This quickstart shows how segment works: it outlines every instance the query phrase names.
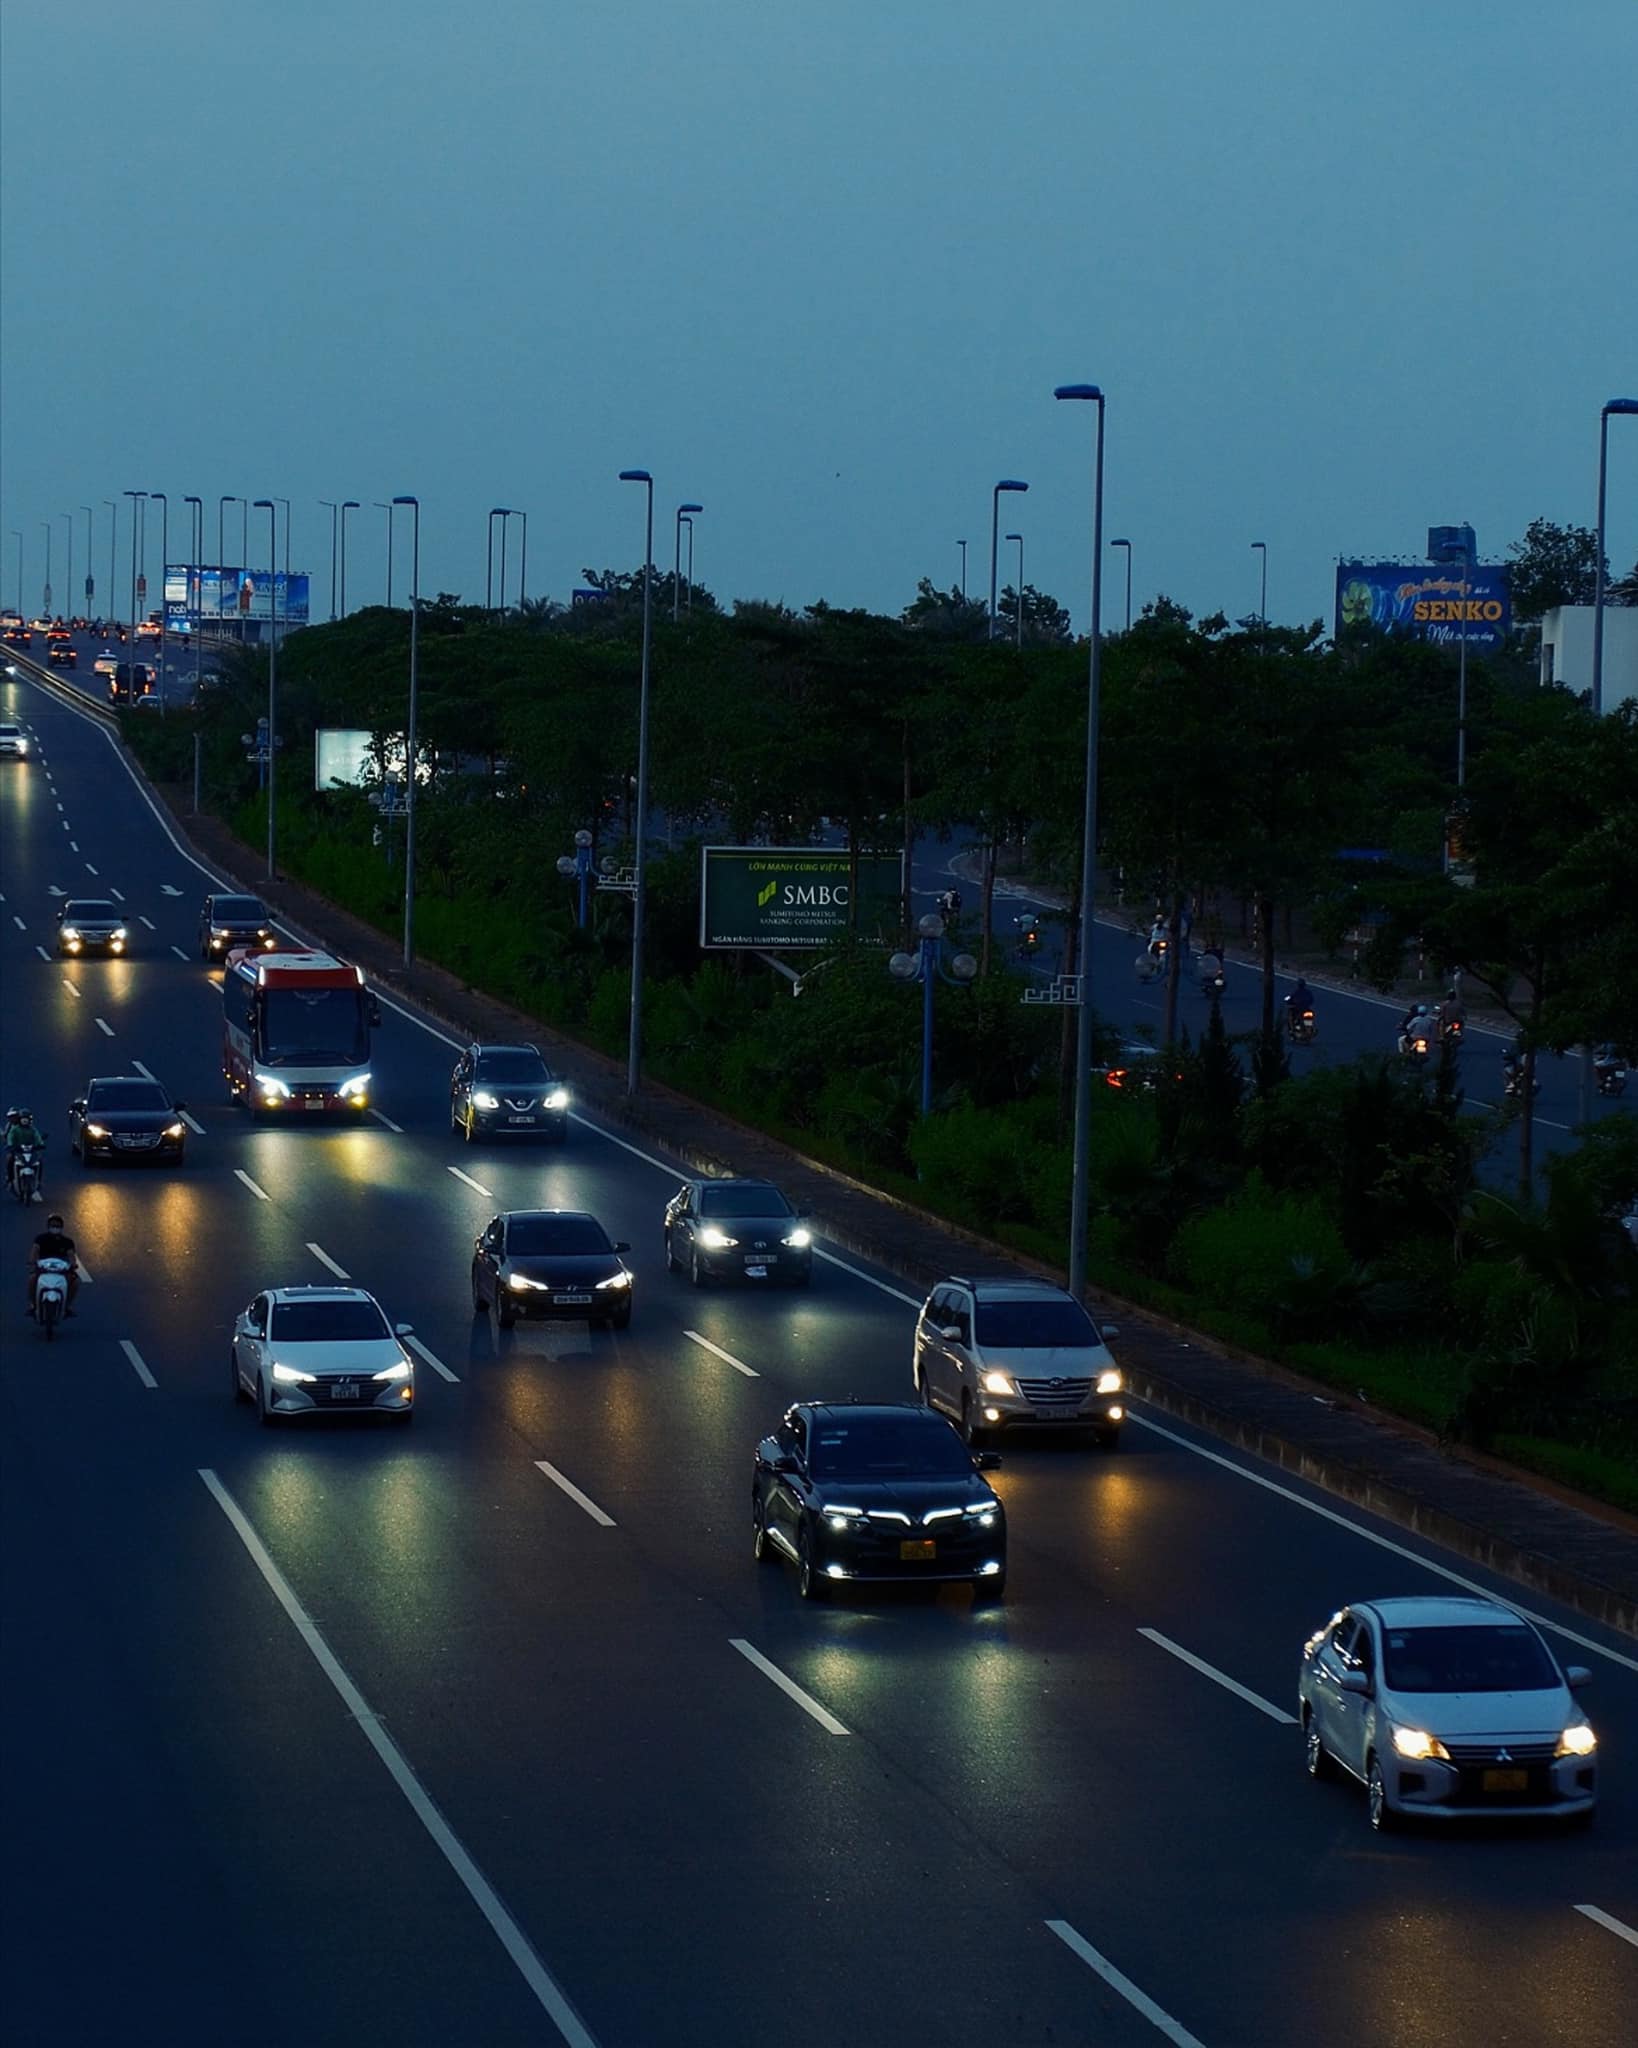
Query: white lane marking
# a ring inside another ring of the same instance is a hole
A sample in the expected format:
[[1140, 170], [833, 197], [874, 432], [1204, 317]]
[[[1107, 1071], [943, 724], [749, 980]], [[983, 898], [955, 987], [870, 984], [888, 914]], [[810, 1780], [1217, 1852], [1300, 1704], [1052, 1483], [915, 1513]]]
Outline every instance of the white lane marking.
[[429, 1365], [447, 1381], [456, 1384], [460, 1383], [460, 1376], [447, 1367], [421, 1340], [412, 1333], [405, 1333], [402, 1339], [423, 1361]]
[[596, 2048], [596, 2041], [501, 1899], [420, 1782], [413, 1769], [317, 1628], [255, 1531], [213, 1469], [199, 1467], [199, 1476], [228, 1520], [263, 1579], [411, 1809], [480, 1912], [568, 2048]]
[[449, 1165], [446, 1169], [450, 1174], [486, 1198], [493, 1199], [493, 1191], [453, 1165]]
[[178, 1111], [182, 1121], [194, 1132], [199, 1135], [204, 1135], [204, 1128], [188, 1111], [184, 1109]]
[[1296, 1717], [1270, 1702], [1153, 1628], [1140, 1626], [1138, 1633], [1279, 1723], [1295, 1726]]
[[266, 1201], [270, 1199], [266, 1192], [243, 1169], [235, 1168], [234, 1174], [256, 1198]]
[[13, 918], [14, 924], [19, 931], [26, 931], [27, 927], [24, 921], [21, 917], [14, 913]]
[[53, 956], [42, 946], [36, 944], [35, 950], [40, 958], [49, 963]]
[[1631, 1927], [1594, 1905], [1588, 1904], [1576, 1904], [1574, 1910], [1638, 1948], [1638, 1930]]
[[133, 1058], [131, 1062], [132, 1068], [144, 1077], [157, 1084], [157, 1078], [147, 1066], [139, 1059]]
[[162, 893], [172, 897], [180, 897], [183, 893], [180, 889], [168, 884], [161, 885]]
[[173, 944], [171, 950], [176, 957], [186, 962], [191, 957], [180, 948]]
[[82, 992], [70, 978], [65, 975], [62, 978], [62, 986], [76, 999], [82, 999]]
[[305, 1246], [313, 1256], [339, 1279], [343, 1281], [350, 1281], [350, 1274], [344, 1269], [317, 1243], [309, 1241]]
[[64, 809], [61, 800], [57, 801], [55, 806], [60, 814]]
[[156, 930], [155, 924], [144, 915], [138, 913], [138, 921], [144, 925], [148, 930], [152, 931]]
[[82, 1256], [76, 1255], [76, 1262], [79, 1275], [82, 1284], [92, 1284], [92, 1276], [89, 1271]]
[[[54, 898], [61, 899], [67, 896], [67, 892], [55, 885], [48, 886], [48, 894]], [[0, 897], [0, 901], [5, 900]]]
[[120, 1347], [138, 1378], [145, 1387], [151, 1390], [157, 1390], [157, 1381], [143, 1360], [136, 1346], [129, 1340], [119, 1340]]
[[832, 1735], [847, 1736], [850, 1732], [846, 1726], [746, 1640], [735, 1638], [729, 1640], [733, 1647]]
[[674, 1177], [681, 1177], [689, 1170], [672, 1165], [653, 1154], [619, 1137], [577, 1112], [570, 1111], [571, 1120], [637, 1158]]
[[[1131, 1413], [1128, 1420], [1247, 1481], [1281, 1497], [1371, 1543], [1487, 1600], [1497, 1597], [1488, 1587], [1315, 1501], [1216, 1452], [1195, 1443], [1147, 1417]], [[1638, 1673], [1638, 1657], [1628, 1656], [1524, 1606], [1509, 1596], [1505, 1602], [1539, 1626], [1543, 1626], [1588, 1650]]]
[[1199, 2039], [1171, 2017], [1064, 1920], [1050, 1920], [1044, 1923], [1070, 1950], [1157, 2029], [1176, 2048], [1204, 2048]]
[[377, 988], [373, 991], [382, 1005], [392, 1010], [446, 1045], [460, 1052], [466, 1051], [471, 1041], [455, 1038]]
[[586, 1512], [599, 1526], [610, 1528], [617, 1526], [614, 1520], [559, 1470], [543, 1458], [535, 1461], [536, 1467]]
[[95, 876], [99, 875], [100, 870], [87, 860], [84, 864], [88, 872]]
[[862, 1280], [919, 1311], [923, 1305], [923, 1297], [912, 1296], [866, 1272], [861, 1268], [816, 1246], [814, 1250], [814, 1255]]
[[371, 1107], [369, 1114], [388, 1129], [398, 1134], [403, 1134], [403, 1128], [378, 1109]]
[[701, 1334], [691, 1329], [685, 1329], [683, 1335], [745, 1376], [754, 1378], [761, 1376], [758, 1372]]
[[122, 892], [112, 885], [110, 885], [108, 894], [114, 899], [122, 902], [126, 900]]
[[112, 1027], [102, 1017], [98, 1016], [94, 1020], [98, 1028], [107, 1036], [111, 1038], [116, 1035]]

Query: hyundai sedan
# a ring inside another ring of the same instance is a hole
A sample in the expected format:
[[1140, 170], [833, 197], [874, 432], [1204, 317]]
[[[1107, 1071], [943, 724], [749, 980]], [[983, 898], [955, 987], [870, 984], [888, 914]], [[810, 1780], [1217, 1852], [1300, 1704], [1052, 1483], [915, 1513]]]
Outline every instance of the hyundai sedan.
[[1305, 1643], [1299, 1674], [1299, 1712], [1310, 1778], [1325, 1778], [1337, 1767], [1365, 1787], [1370, 1826], [1382, 1831], [1410, 1817], [1547, 1816], [1584, 1824], [1592, 1818], [1597, 1794], [1597, 1739], [1574, 1696], [1591, 1678], [1583, 1666], [1560, 1667], [1535, 1626], [1503, 1604], [1481, 1597], [1401, 1597], [1354, 1603], [1335, 1614]]
[[631, 1248], [625, 1241], [612, 1241], [594, 1216], [580, 1212], [546, 1209], [508, 1212], [494, 1217], [475, 1243], [471, 1272], [473, 1314], [484, 1315], [492, 1305], [499, 1329], [511, 1329], [518, 1319], [581, 1319], [625, 1330], [631, 1320], [634, 1280], [621, 1255]]
[[386, 1413], [406, 1423], [412, 1419], [415, 1390], [413, 1363], [399, 1339], [410, 1330], [409, 1324], [390, 1325], [378, 1303], [368, 1292], [355, 1287], [302, 1285], [264, 1290], [236, 1320], [231, 1353], [231, 1384], [235, 1401], [253, 1401], [263, 1426], [284, 1418], [348, 1412]]
[[184, 1104], [173, 1102], [163, 1085], [153, 1079], [114, 1076], [93, 1078], [69, 1107], [71, 1149], [88, 1166], [94, 1158], [167, 1161], [180, 1165], [185, 1157], [187, 1127], [183, 1119]]

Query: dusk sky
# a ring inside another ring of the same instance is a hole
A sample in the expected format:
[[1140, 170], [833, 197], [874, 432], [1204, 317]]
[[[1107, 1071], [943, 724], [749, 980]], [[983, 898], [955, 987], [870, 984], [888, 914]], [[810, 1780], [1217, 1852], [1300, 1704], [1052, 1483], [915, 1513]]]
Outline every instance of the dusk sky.
[[[351, 498], [349, 600], [380, 601], [384, 521], [372, 501], [411, 491], [423, 500], [422, 587], [483, 598], [486, 512], [497, 503], [529, 510], [529, 588], [565, 599], [583, 568], [640, 561], [642, 497], [615, 473], [639, 465], [656, 476], [656, 558], [669, 566], [674, 506], [698, 499], [697, 573], [718, 594], [900, 610], [923, 574], [951, 585], [965, 535], [972, 594], [987, 592], [991, 484], [1028, 479], [1002, 519], [1026, 535], [1026, 576], [1087, 620], [1092, 409], [1054, 404], [1056, 382], [1094, 380], [1108, 391], [1107, 534], [1133, 540], [1137, 604], [1162, 589], [1197, 611], [1256, 611], [1256, 539], [1268, 542], [1270, 615], [1329, 621], [1335, 558], [1418, 554], [1430, 523], [1472, 522], [1483, 554], [1500, 557], [1533, 517], [1593, 524], [1600, 404], [1638, 391], [1638, 15], [1634, 0], [1494, 0], [1480, 8], [1314, 6], [1313, 0], [1023, 0], [1009, 8], [926, 0], [614, 0], [574, 9], [550, 0], [276, 0], [5, 0], [0, 271], [0, 591], [13, 603], [20, 529], [27, 608], [40, 603], [46, 521], [55, 519], [58, 606], [69, 511], [80, 584], [86, 504], [93, 507], [99, 606], [107, 597], [107, 500], [134, 486], [182, 494], [218, 495], [292, 499], [295, 563], [314, 572], [315, 617], [328, 611], [330, 517], [318, 500]], [[1611, 429], [1609, 550], [1618, 574], [1638, 559], [1638, 420]], [[1124, 570], [1106, 556], [1105, 621], [1121, 622]]]

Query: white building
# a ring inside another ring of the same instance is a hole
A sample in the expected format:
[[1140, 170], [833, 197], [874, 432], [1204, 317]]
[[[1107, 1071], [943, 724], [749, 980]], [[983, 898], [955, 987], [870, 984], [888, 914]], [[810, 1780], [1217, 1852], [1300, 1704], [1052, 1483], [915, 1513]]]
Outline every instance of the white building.
[[[1553, 608], [1541, 619], [1540, 680], [1543, 685], [1557, 683], [1576, 693], [1590, 690], [1592, 681], [1594, 606], [1579, 605]], [[1602, 671], [1602, 704], [1606, 713], [1628, 700], [1638, 699], [1638, 607], [1615, 607], [1605, 604]]]

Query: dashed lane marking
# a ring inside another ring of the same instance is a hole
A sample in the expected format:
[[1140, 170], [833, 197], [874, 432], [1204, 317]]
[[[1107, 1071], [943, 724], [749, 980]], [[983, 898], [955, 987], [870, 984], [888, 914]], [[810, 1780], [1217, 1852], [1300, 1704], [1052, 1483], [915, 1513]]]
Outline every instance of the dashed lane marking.
[[121, 1339], [118, 1343], [136, 1375], [144, 1386], [150, 1390], [157, 1390], [157, 1381], [143, 1359], [135, 1344], [129, 1340]]
[[451, 1175], [487, 1199], [493, 1199], [493, 1191], [476, 1180], [457, 1167], [449, 1165], [446, 1169]]
[[405, 1332], [402, 1337], [402, 1341], [449, 1383], [460, 1384], [460, 1376], [447, 1367], [422, 1341], [411, 1332]]
[[309, 1241], [305, 1246], [316, 1259], [341, 1281], [350, 1281], [351, 1275], [317, 1243]]
[[142, 914], [138, 914], [138, 921], [144, 925], [148, 930], [153, 931], [157, 929], [152, 921]]
[[52, 955], [42, 946], [36, 943], [35, 949], [38, 956], [49, 964], [52, 959]]
[[87, 871], [94, 876], [98, 876], [100, 872], [98, 868], [87, 860], [84, 864]]
[[610, 1528], [617, 1526], [613, 1518], [554, 1466], [544, 1459], [536, 1459], [534, 1464], [541, 1472], [582, 1508], [589, 1517], [601, 1527]]
[[98, 1016], [94, 1020], [98, 1028], [107, 1036], [111, 1038], [116, 1035], [112, 1027], [102, 1017]]
[[747, 1377], [755, 1378], [761, 1376], [758, 1372], [701, 1334], [691, 1329], [684, 1329], [685, 1337]]
[[1145, 2018], [1176, 2048], [1204, 2048], [1199, 2039], [1168, 2014], [1065, 1921], [1049, 1920], [1044, 1925], [1104, 1982]]
[[170, 949], [175, 956], [185, 962], [188, 961], [190, 956], [180, 948], [173, 944]]
[[82, 999], [83, 992], [79, 989], [75, 982], [65, 975], [62, 978], [62, 986], [76, 999]]
[[256, 1198], [265, 1201], [270, 1199], [265, 1190], [260, 1187], [256, 1181], [242, 1169], [234, 1168], [234, 1174]]
[[848, 1728], [777, 1666], [764, 1656], [748, 1640], [733, 1638], [729, 1643], [750, 1663], [832, 1735], [847, 1736], [850, 1732]]
[[403, 1127], [395, 1122], [378, 1109], [372, 1107], [369, 1112], [372, 1117], [391, 1131], [398, 1134], [403, 1134]]
[[1638, 1931], [1593, 1904], [1576, 1904], [1574, 1910], [1635, 1947], [1638, 1947]]
[[1141, 1626], [1136, 1632], [1277, 1722], [1286, 1725], [1295, 1725], [1296, 1717], [1270, 1702], [1153, 1628]]

